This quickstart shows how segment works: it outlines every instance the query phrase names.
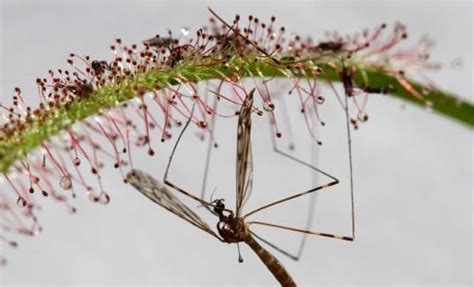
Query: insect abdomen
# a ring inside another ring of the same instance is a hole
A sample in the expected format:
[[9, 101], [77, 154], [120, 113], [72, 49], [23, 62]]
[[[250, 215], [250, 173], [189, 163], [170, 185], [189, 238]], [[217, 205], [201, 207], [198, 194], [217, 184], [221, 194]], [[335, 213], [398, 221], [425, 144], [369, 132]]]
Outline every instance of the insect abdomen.
[[245, 241], [258, 256], [282, 286], [286, 287], [289, 286], [297, 286], [289, 274], [277, 258], [276, 258], [259, 244], [252, 236], [246, 236]]

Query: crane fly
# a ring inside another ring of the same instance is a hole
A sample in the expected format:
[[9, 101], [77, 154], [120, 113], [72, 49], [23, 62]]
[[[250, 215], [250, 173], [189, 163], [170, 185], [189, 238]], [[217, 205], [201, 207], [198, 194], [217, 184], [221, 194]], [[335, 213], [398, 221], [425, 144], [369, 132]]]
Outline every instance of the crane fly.
[[[263, 210], [288, 201], [335, 185], [339, 183], [338, 179], [323, 171], [311, 166], [315, 170], [330, 178], [330, 182], [273, 202], [264, 205], [243, 215], [242, 210], [252, 191], [253, 173], [253, 167], [251, 137], [251, 117], [253, 106], [253, 95], [256, 89], [252, 89], [246, 96], [239, 113], [237, 131], [236, 176], [236, 201], [235, 210], [231, 210], [225, 207], [224, 199], [217, 199], [209, 202], [186, 191], [168, 180], [168, 173], [177, 145], [190, 122], [188, 121], [181, 132], [171, 153], [162, 183], [145, 172], [135, 169], [131, 170], [127, 175], [127, 179], [130, 184], [149, 199], [224, 243], [246, 243], [257, 255], [282, 286], [297, 286], [295, 282], [279, 260], [257, 242], [258, 239], [285, 255], [295, 258], [279, 247], [260, 237], [251, 230], [251, 225], [260, 225], [312, 235], [320, 236], [349, 241], [354, 241], [354, 212], [352, 203], [352, 236], [346, 236], [336, 235], [328, 233], [291, 227], [268, 222], [245, 220], [250, 216]], [[175, 195], [181, 194], [199, 203], [207, 209], [218, 218], [217, 233], [202, 219], [179, 199]], [[347, 100], [347, 92], [346, 95], [346, 120], [348, 123]], [[290, 156], [278, 150], [274, 144], [275, 151], [286, 156]], [[292, 158], [298, 162], [308, 166], [308, 164], [298, 159]], [[239, 262], [242, 260], [239, 251]], [[351, 181], [351, 196], [352, 194], [352, 179]]]

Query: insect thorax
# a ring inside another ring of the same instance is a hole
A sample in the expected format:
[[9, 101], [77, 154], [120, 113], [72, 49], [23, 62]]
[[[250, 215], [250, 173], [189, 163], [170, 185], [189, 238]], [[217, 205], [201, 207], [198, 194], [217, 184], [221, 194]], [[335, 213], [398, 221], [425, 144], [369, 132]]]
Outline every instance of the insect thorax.
[[212, 207], [213, 205], [213, 210], [219, 217], [219, 221], [217, 225], [218, 232], [225, 242], [230, 243], [235, 243], [239, 242], [244, 241], [249, 234], [248, 229], [244, 222], [242, 218], [235, 217], [232, 211], [227, 210], [224, 203], [224, 199], [217, 199], [211, 202]]
[[225, 242], [230, 243], [235, 243], [240, 242], [245, 240], [245, 238], [249, 236], [249, 232], [247, 227], [243, 219], [238, 217], [236, 218], [231, 214], [227, 216], [221, 217], [217, 225], [218, 232], [224, 240]]

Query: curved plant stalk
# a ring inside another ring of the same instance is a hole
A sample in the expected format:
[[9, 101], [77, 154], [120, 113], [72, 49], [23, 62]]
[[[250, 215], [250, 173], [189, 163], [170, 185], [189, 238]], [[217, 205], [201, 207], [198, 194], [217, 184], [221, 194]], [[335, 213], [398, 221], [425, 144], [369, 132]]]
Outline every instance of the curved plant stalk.
[[[219, 79], [239, 71], [240, 78], [251, 77], [286, 77], [286, 73], [291, 73], [291, 77], [314, 77], [313, 70], [318, 67], [322, 69], [322, 77], [327, 80], [339, 83], [340, 79], [334, 67], [328, 64], [308, 61], [303, 71], [287, 69], [283, 70], [273, 64], [271, 60], [263, 58], [247, 59], [235, 57], [227, 64], [208, 65], [204, 62], [195, 62], [164, 70], [153, 70], [130, 78], [117, 85], [107, 85], [96, 90], [90, 97], [75, 100], [69, 107], [52, 108], [50, 117], [46, 121], [42, 121], [36, 118], [28, 124], [25, 129], [12, 135], [2, 135], [0, 141], [0, 173], [7, 171], [11, 164], [39, 146], [42, 142], [55, 135], [73, 124], [103, 111], [117, 106], [138, 96], [135, 87], [139, 87], [144, 92], [154, 91], [158, 87], [166, 87], [182, 83]], [[354, 76], [355, 85], [361, 86], [368, 81], [372, 87], [382, 87], [391, 86], [395, 89], [389, 95], [420, 106], [425, 106], [429, 103], [432, 110], [448, 118], [461, 123], [470, 128], [474, 128], [474, 104], [446, 92], [435, 90], [431, 90], [426, 94], [427, 88], [420, 84], [414, 83], [409, 83], [419, 94], [423, 93], [423, 99], [416, 97], [402, 85], [396, 77], [382, 72], [370, 70], [359, 70]]]
[[[405, 50], [399, 49], [397, 45], [407, 38], [406, 27], [398, 22], [389, 35], [384, 34], [385, 23], [370, 31], [343, 38], [335, 32], [327, 41], [316, 43], [309, 38], [304, 39], [295, 34], [286, 39], [284, 26], [276, 29], [274, 16], [267, 26], [249, 15], [249, 22], [242, 24], [237, 15], [231, 26], [211, 10], [219, 22], [213, 19], [208, 27], [198, 30], [195, 38], [181, 41], [176, 38], [155, 36], [143, 42], [143, 48], [137, 45], [125, 46], [119, 37], [110, 48], [115, 58], [110, 62], [73, 54], [67, 60], [69, 69], [49, 70], [49, 78], [38, 78], [36, 82], [41, 102], [38, 107], [30, 107], [23, 101], [20, 88], [15, 88], [10, 107], [0, 102], [2, 122], [0, 129], [0, 183], [4, 185], [0, 191], [0, 221], [7, 224], [0, 229], [0, 239], [15, 247], [17, 242], [6, 239], [12, 233], [33, 236], [42, 231], [36, 213], [40, 206], [36, 202], [38, 191], [43, 195], [63, 204], [73, 214], [77, 209], [68, 201], [76, 196], [76, 188], [82, 192], [93, 202], [106, 204], [111, 200], [102, 183], [101, 170], [110, 165], [119, 171], [125, 183], [124, 168], [133, 167], [132, 150], [148, 147], [148, 155], [153, 156], [152, 139], [159, 134], [162, 142], [173, 136], [169, 130], [180, 125], [183, 118], [208, 134], [215, 145], [211, 124], [216, 116], [231, 117], [236, 114], [222, 114], [215, 104], [213, 109], [207, 101], [221, 99], [234, 107], [243, 105], [246, 92], [246, 84], [242, 79], [250, 79], [261, 99], [263, 111], [255, 105], [251, 111], [261, 116], [266, 111], [274, 124], [275, 137], [282, 137], [275, 118], [273, 98], [278, 101], [278, 95], [273, 95], [267, 84], [274, 79], [287, 79], [291, 86], [290, 92], [296, 91], [307, 126], [311, 138], [318, 144], [323, 143], [309, 129], [308, 122], [324, 125], [318, 113], [318, 106], [322, 106], [326, 97], [339, 97], [336, 92], [322, 96], [316, 83], [337, 83], [344, 79], [344, 87], [351, 86], [353, 102], [340, 105], [350, 114], [351, 125], [356, 128], [368, 118], [364, 111], [368, 93], [387, 94], [437, 113], [464, 125], [470, 129], [474, 128], [474, 104], [432, 87], [409, 81], [403, 73], [442, 67], [429, 61], [429, 49], [423, 41]], [[97, 182], [88, 181], [81, 175], [90, 171]], [[207, 93], [200, 93], [200, 81], [204, 84]], [[155, 109], [150, 113], [148, 104]], [[0, 266], [4, 259], [0, 254]], [[145, 100], [147, 92], [152, 95]], [[135, 125], [136, 118], [141, 124]]]

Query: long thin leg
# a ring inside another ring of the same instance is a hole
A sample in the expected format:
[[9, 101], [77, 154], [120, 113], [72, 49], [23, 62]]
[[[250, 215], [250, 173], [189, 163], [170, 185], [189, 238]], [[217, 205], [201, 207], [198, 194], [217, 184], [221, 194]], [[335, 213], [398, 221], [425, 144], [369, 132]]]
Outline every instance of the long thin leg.
[[[251, 232], [256, 238], [283, 255], [288, 257], [293, 260], [298, 261], [303, 253], [308, 235], [307, 233], [303, 233], [297, 251], [293, 253], [282, 248], [251, 231]], [[308, 215], [305, 228], [306, 230], [310, 230], [312, 228], [315, 206], [316, 197], [317, 193], [312, 193], [309, 202], [309, 206]], [[292, 160], [298, 163], [298, 164], [302, 164], [302, 160], [301, 160], [278, 149], [278, 147], [275, 139], [273, 136], [271, 137], [272, 141], [273, 151], [277, 154], [283, 156], [288, 159]], [[269, 126], [271, 131], [270, 134], [272, 134], [272, 123], [271, 120]], [[311, 163], [311, 168], [317, 171], [317, 168]], [[312, 148], [312, 158], [314, 158], [314, 151]], [[312, 183], [316, 186], [316, 180]]]
[[[307, 220], [306, 224], [305, 229], [309, 230], [312, 229], [313, 225], [315, 210], [316, 207], [317, 193], [313, 193], [315, 194], [311, 194], [309, 202], [309, 207]], [[318, 160], [319, 150], [313, 149], [311, 149], [311, 163], [314, 165]], [[319, 183], [319, 174], [315, 172], [312, 172], [312, 184], [316, 187]], [[308, 236], [307, 234], [303, 234], [302, 240], [300, 248], [300, 254], [302, 253]]]
[[294, 195], [281, 199], [265, 205], [254, 210], [250, 212], [243, 216], [244, 219], [251, 215], [271, 207], [291, 200], [302, 196], [310, 194], [317, 191], [322, 190], [337, 184], [339, 183], [339, 180], [335, 177], [333, 181], [323, 185], [313, 188], [310, 189], [306, 191], [298, 193]]
[[[355, 220], [354, 203], [353, 180], [352, 152], [349, 120], [348, 103], [348, 98], [353, 94], [352, 77], [350, 70], [346, 68], [343, 61], [343, 69], [341, 75], [341, 81], [343, 82], [345, 93], [345, 107], [344, 107], [346, 119], [346, 127], [348, 143], [349, 162], [351, 205], [351, 222], [352, 232], [351, 236], [346, 236], [336, 235], [328, 233], [316, 231], [313, 231], [270, 223], [258, 221], [252, 221], [248, 222], [249, 226], [253, 224], [268, 226], [292, 231], [343, 240], [352, 241], [355, 239]], [[308, 194], [318, 191], [336, 184], [339, 182], [336, 178], [318, 169], [314, 169], [319, 172], [333, 179], [334, 181], [324, 185], [294, 195], [268, 204], [254, 210], [244, 216], [244, 218], [265, 209]], [[308, 166], [308, 164], [293, 157], [296, 161]], [[280, 151], [279, 153], [285, 154], [292, 158], [292, 156]]]
[[[215, 117], [216, 119], [216, 114], [213, 114], [210, 126], [210, 135], [207, 150], [204, 173], [203, 177], [201, 193], [201, 199], [205, 200], [204, 199], [207, 186], [207, 181], [210, 164], [212, 149], [214, 145], [213, 143], [214, 131], [216, 122]], [[217, 97], [214, 97], [213, 108], [214, 111], [218, 110], [217, 109], [218, 102]]]
[[292, 231], [309, 234], [312, 235], [320, 236], [337, 239], [348, 241], [351, 241], [355, 240], [354, 235], [348, 236], [338, 235], [322, 232], [316, 231], [312, 231], [281, 225], [266, 222], [256, 221], [250, 221], [246, 223], [250, 226], [254, 224], [256, 225], [260, 225], [277, 228]]
[[[191, 210], [177, 198], [172, 195], [171, 191], [179, 192], [203, 205], [211, 212], [218, 216], [213, 210], [214, 205], [191, 194], [171, 183], [167, 179], [167, 177], [172, 160], [178, 144], [191, 121], [194, 110], [194, 105], [191, 114], [184, 127], [180, 133], [171, 153], [164, 176], [164, 186], [158, 181], [151, 176], [139, 170], [133, 170], [128, 173], [127, 178], [132, 185], [148, 198], [176, 215], [215, 237], [220, 241], [225, 242], [222, 238], [209, 228], [207, 224], [203, 221]], [[167, 190], [166, 185], [172, 188], [168, 189]]]
[[276, 153], [286, 157], [298, 163], [310, 168], [319, 173], [329, 177], [332, 181], [324, 185], [322, 185], [294, 195], [268, 204], [254, 210], [246, 214], [243, 218], [245, 218], [251, 215], [260, 211], [268, 208], [285, 202], [299, 197], [305, 195], [312, 193], [316, 191], [321, 190], [339, 183], [339, 180], [335, 177], [324, 171], [308, 163], [289, 154], [278, 149], [276, 144], [276, 140], [272, 136], [273, 148]]
[[259, 235], [257, 235], [254, 231], [250, 231], [251, 234], [256, 238], [275, 250], [284, 255], [296, 261], [300, 259], [301, 254], [299, 253], [296, 255], [292, 254], [292, 253], [287, 251], [280, 247], [265, 239]]
[[328, 177], [335, 181], [339, 181], [338, 180], [337, 178], [322, 170], [302, 160], [297, 158], [292, 155], [278, 149], [275, 138], [271, 136], [272, 140], [272, 143], [274, 152], [285, 157], [305, 166], [310, 168], [315, 171]]
[[342, 60], [342, 71], [340, 75], [341, 80], [343, 84], [345, 95], [345, 107], [346, 125], [346, 129], [348, 144], [349, 163], [350, 181], [351, 210], [352, 228], [352, 237], [355, 238], [355, 210], [354, 197], [353, 170], [352, 153], [351, 136], [349, 118], [349, 113], [348, 98], [353, 96], [354, 92], [353, 87], [353, 77], [351, 68], [348, 69], [345, 65], [343, 58]]
[[[345, 106], [346, 124], [346, 128], [348, 143], [349, 162], [350, 180], [350, 185], [351, 203], [351, 207], [352, 229], [352, 237], [355, 238], [355, 213], [354, 194], [353, 185], [354, 187], [353, 180], [353, 171], [352, 152], [351, 137], [349, 120], [348, 101], [348, 97], [353, 93], [347, 87], [343, 87], [345, 88]], [[343, 66], [343, 70], [348, 69], [344, 66]], [[343, 64], [344, 65], [344, 61]]]
[[[194, 105], [192, 110], [191, 115], [185, 125], [178, 137], [178, 138], [173, 148], [171, 155], [170, 155], [166, 169], [163, 180], [164, 184], [169, 186], [185, 195], [190, 198], [198, 202], [204, 206], [212, 213], [217, 216], [219, 215], [212, 210], [214, 206], [210, 203], [191, 194], [174, 184], [168, 180], [168, 173], [175, 153], [178, 145], [185, 131], [189, 125], [191, 121], [192, 115], [194, 111]], [[229, 212], [233, 212], [231, 210], [225, 209], [225, 211]]]

